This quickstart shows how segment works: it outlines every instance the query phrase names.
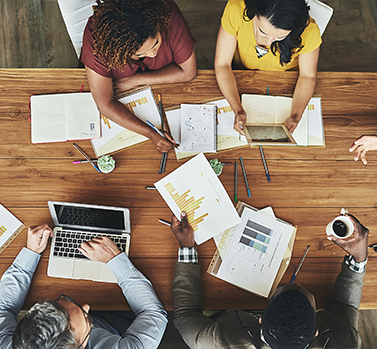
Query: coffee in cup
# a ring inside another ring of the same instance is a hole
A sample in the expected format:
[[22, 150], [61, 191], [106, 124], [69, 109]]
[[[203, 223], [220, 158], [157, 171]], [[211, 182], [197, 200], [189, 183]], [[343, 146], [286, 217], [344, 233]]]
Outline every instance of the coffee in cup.
[[326, 228], [326, 232], [328, 236], [332, 235], [337, 238], [340, 239], [345, 239], [351, 236], [354, 230], [353, 224], [350, 218], [346, 216], [342, 215], [340, 215], [328, 224]]

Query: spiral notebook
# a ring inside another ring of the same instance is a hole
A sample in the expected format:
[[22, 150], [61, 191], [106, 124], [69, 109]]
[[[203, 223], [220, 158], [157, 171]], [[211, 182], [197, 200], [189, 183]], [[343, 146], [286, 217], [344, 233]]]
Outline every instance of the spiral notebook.
[[217, 148], [217, 109], [216, 105], [200, 104], [181, 104], [181, 139], [180, 150], [184, 152], [216, 152]]

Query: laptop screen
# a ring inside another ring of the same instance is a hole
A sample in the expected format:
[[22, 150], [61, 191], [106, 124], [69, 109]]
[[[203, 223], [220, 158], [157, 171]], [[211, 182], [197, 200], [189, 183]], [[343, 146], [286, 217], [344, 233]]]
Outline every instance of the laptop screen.
[[109, 229], [122, 230], [126, 230], [125, 223], [124, 211], [89, 207], [84, 207], [68, 205], [65, 205], [61, 203], [54, 203], [53, 207], [58, 224], [63, 226], [68, 225], [80, 226]]

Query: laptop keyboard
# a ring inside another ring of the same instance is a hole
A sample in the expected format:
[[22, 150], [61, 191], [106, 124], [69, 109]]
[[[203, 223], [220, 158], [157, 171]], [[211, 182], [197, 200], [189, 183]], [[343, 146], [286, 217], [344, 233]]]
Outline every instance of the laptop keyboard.
[[[74, 258], [87, 258], [77, 248], [81, 246], [82, 242], [91, 240], [93, 238], [104, 236], [104, 234], [76, 231], [63, 229], [56, 231], [55, 237], [55, 244], [53, 254], [53, 256], [59, 257]], [[113, 240], [116, 245], [121, 252], [126, 252], [127, 240], [127, 236], [106, 234], [106, 236]]]

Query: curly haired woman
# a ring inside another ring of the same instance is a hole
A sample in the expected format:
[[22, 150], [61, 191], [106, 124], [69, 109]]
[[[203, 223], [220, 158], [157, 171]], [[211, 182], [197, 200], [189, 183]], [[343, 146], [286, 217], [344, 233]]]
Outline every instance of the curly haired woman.
[[293, 132], [301, 118], [303, 112], [312, 96], [315, 87], [320, 44], [322, 42], [319, 29], [316, 23], [309, 15], [309, 7], [304, 0], [229, 0], [223, 14], [217, 40], [215, 59], [215, 72], [218, 84], [223, 94], [230, 104], [236, 115], [234, 129], [242, 134], [246, 119], [246, 115], [239, 98], [236, 80], [232, 71], [232, 64], [235, 69], [253, 69], [273, 71], [285, 71], [299, 66], [299, 75], [293, 97], [291, 115], [285, 122], [288, 129]]
[[84, 32], [81, 61], [85, 66], [88, 80], [93, 97], [101, 113], [118, 124], [130, 130], [150, 138], [157, 150], [161, 152], [168, 152], [175, 144], [174, 140], [166, 133], [167, 139], [163, 138], [133, 114], [122, 104], [114, 98], [114, 92], [126, 91], [138, 85], [151, 84], [160, 84], [189, 81], [196, 76], [196, 61], [194, 49], [195, 41], [191, 35], [188, 25], [177, 5], [171, 0], [97, 0], [97, 6], [93, 6], [94, 14], [89, 19]]

